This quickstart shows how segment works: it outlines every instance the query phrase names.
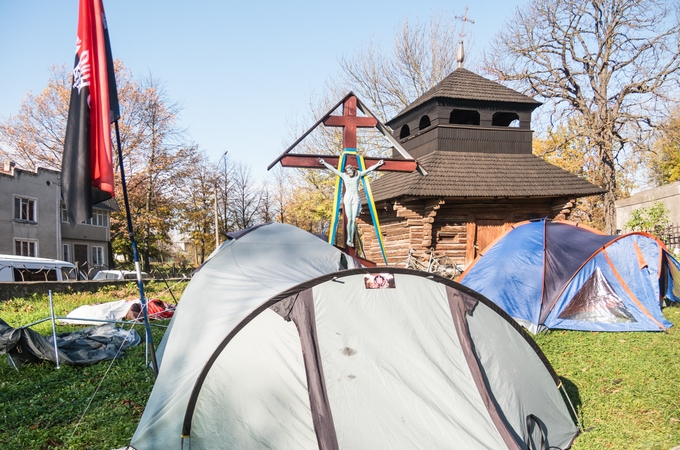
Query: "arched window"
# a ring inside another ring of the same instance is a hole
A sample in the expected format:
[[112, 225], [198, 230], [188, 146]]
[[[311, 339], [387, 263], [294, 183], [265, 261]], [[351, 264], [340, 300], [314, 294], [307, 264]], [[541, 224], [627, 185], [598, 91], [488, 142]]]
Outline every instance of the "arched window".
[[402, 126], [399, 137], [402, 139], [408, 137], [410, 134], [410, 127], [409, 129], [408, 125], [405, 125], [403, 126]]
[[419, 130], [422, 130], [430, 126], [431, 124], [431, 122], [429, 116], [425, 115], [420, 119], [419, 126]]
[[455, 109], [451, 111], [449, 122], [450, 124], [473, 125], [480, 125], [480, 115], [477, 111], [471, 110], [465, 110]]
[[518, 114], [511, 112], [498, 112], [493, 115], [492, 120], [492, 126], [513, 127], [519, 127], [519, 118]]

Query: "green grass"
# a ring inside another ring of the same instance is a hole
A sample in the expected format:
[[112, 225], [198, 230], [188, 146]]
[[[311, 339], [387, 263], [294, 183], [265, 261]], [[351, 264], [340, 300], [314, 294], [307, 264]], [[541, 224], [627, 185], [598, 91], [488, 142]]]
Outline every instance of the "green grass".
[[[126, 445], [134, 432], [153, 384], [153, 374], [146, 366], [145, 345], [140, 345], [127, 351], [125, 356], [112, 364], [108, 361], [87, 367], [63, 366], [57, 371], [53, 363], [46, 362], [22, 367], [17, 372], [5, 361], [0, 362], [0, 450], [85, 449], [114, 449]], [[102, 288], [97, 294], [54, 294], [55, 314], [62, 315], [80, 305], [124, 299], [139, 298], [135, 282], [124, 286]], [[49, 316], [48, 296], [36, 295], [25, 299], [14, 299], [0, 304], [0, 317], [12, 326], [27, 324]], [[172, 302], [172, 297], [163, 283], [149, 282], [145, 288], [146, 297]], [[51, 334], [51, 323], [47, 321], [32, 328], [45, 335]], [[159, 343], [165, 329], [153, 326], [154, 343]], [[178, 299], [186, 285], [186, 281], [173, 287], [172, 291]], [[59, 326], [58, 332], [82, 328], [77, 326]], [[136, 325], [137, 331], [144, 337], [144, 325]]]
[[[537, 336], [536, 340], [564, 382], [586, 432], [576, 439], [572, 450], [624, 449], [667, 450], [680, 444], [680, 306], [664, 309], [665, 316], [676, 325], [666, 333], [601, 333], [553, 331]], [[23, 367], [17, 372], [4, 361], [0, 362], [0, 449], [103, 449], [108, 450], [125, 446], [134, 432], [153, 384], [152, 372], [145, 366], [145, 353], [143, 344], [127, 351], [126, 356], [112, 364], [106, 362], [87, 367], [62, 366], [58, 371], [50, 362]], [[0, 317], [14, 327], [49, 316], [47, 296], [34, 296], [0, 303]], [[79, 305], [137, 297], [137, 286], [132, 283], [125, 287], [107, 288], [96, 294], [55, 295], [56, 314], [63, 315]], [[163, 284], [151, 282], [146, 289], [148, 297], [172, 301]], [[49, 335], [52, 326], [47, 322], [33, 327], [40, 333]], [[159, 342], [164, 330], [154, 328], [154, 341]], [[172, 289], [177, 297], [185, 287], [184, 283]], [[80, 327], [60, 327], [60, 332]], [[143, 336], [143, 327], [138, 325], [138, 330]]]
[[563, 381], [579, 413], [579, 417], [586, 432], [577, 438], [573, 450], [610, 449], [667, 450], [680, 444], [680, 307], [674, 306], [664, 310], [665, 317], [676, 325], [665, 333], [606, 333], [563, 331], [557, 330], [536, 336], [536, 340]]

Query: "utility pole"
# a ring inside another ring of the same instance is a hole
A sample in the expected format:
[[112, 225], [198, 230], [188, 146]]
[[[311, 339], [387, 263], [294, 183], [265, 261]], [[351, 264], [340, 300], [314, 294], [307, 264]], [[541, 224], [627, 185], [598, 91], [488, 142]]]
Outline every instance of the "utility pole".
[[[217, 179], [214, 186], [214, 210], [215, 232], [215, 248], [217, 249], [219, 246], [219, 225], [218, 202]], [[228, 154], [228, 150], [226, 150], [218, 161], [217, 166], [218, 172], [220, 163], [224, 157]]]

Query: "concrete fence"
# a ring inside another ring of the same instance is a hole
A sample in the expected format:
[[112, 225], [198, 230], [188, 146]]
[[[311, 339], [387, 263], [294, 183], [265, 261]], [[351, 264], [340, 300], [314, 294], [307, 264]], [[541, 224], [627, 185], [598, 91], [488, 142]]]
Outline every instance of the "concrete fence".
[[[43, 294], [47, 295], [50, 290], [54, 293], [62, 293], [97, 292], [101, 287], [113, 285], [123, 286], [132, 283], [136, 285], [136, 280], [90, 280], [86, 281], [41, 281], [19, 282], [0, 282], [0, 301], [4, 301], [16, 298], [23, 298], [28, 297], [34, 294]], [[168, 282], [182, 280], [180, 279], [167, 279]], [[153, 280], [145, 280], [144, 285], [148, 282]]]

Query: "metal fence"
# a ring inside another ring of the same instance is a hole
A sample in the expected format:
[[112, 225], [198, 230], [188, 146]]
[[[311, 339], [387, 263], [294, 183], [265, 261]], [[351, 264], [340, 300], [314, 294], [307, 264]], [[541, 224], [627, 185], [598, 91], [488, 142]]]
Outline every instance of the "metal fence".
[[675, 249], [680, 249], [680, 225], [672, 225], [667, 227], [664, 231], [659, 237], [664, 243], [671, 252], [675, 252]]

